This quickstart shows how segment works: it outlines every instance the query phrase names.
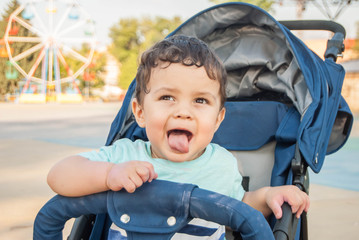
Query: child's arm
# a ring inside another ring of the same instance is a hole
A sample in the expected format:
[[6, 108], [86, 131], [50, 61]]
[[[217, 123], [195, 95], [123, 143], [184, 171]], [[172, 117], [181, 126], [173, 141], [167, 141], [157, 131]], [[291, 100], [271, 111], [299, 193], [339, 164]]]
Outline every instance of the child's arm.
[[246, 192], [242, 200], [244, 202], [256, 209], [262, 212], [265, 217], [266, 217], [273, 213], [278, 220], [282, 217], [282, 212], [281, 207], [285, 201], [291, 206], [293, 213], [296, 213], [296, 217], [299, 218], [303, 211], [308, 211], [310, 204], [309, 196], [304, 192], [295, 186], [291, 185], [285, 185], [287, 186], [271, 187], [265, 187], [252, 192]]
[[152, 164], [141, 161], [133, 161], [117, 164], [106, 162], [91, 161], [86, 158], [79, 156], [73, 156], [66, 158], [54, 165], [48, 174], [47, 181], [52, 190], [61, 195], [74, 197], [77, 196], [82, 196], [109, 190], [117, 191], [124, 188], [129, 192], [134, 192], [136, 188], [140, 186], [147, 181], [151, 181], [157, 177], [157, 175], [154, 171]]

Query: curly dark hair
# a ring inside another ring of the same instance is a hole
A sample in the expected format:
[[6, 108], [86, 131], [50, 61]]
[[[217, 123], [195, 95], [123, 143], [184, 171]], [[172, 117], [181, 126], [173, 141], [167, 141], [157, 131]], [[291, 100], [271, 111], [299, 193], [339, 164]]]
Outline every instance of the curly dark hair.
[[204, 67], [208, 76], [210, 79], [219, 81], [220, 86], [221, 104], [221, 108], [223, 107], [226, 97], [225, 87], [226, 88], [227, 75], [224, 67], [221, 61], [207, 45], [207, 44], [197, 38], [180, 35], [176, 35], [165, 39], [157, 43], [142, 54], [136, 77], [136, 94], [135, 96], [140, 104], [143, 104], [144, 93], [145, 94], [149, 92], [147, 86], [151, 76], [152, 69], [157, 67], [161, 62], [174, 63], [180, 63], [186, 66], [191, 66]]

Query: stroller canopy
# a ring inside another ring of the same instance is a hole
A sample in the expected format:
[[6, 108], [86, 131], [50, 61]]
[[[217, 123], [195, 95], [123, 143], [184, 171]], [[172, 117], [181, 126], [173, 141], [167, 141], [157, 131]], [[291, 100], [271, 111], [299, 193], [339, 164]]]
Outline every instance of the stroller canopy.
[[229, 101], [234, 100], [250, 100], [279, 101], [295, 108], [299, 114], [299, 126], [292, 126], [297, 128], [296, 140], [302, 155], [313, 170], [318, 173], [321, 168], [326, 154], [337, 151], [346, 141], [352, 125], [352, 116], [347, 105], [341, 96], [341, 88], [345, 73], [343, 67], [337, 64], [331, 59], [323, 60], [314, 53], [300, 40], [292, 34], [289, 30], [260, 8], [246, 3], [229, 3], [216, 6], [199, 13], [187, 21], [170, 35], [180, 34], [197, 37], [207, 43], [223, 61], [228, 74], [227, 96]]
[[[253, 5], [238, 2], [218, 5], [198, 13], [180, 26], [169, 35], [184, 35], [197, 37], [207, 43], [222, 60], [228, 73], [227, 101], [276, 101], [284, 104], [295, 111], [282, 132], [288, 131], [292, 136], [287, 136], [291, 141], [295, 141], [303, 157], [314, 172], [319, 172], [323, 164], [325, 155], [336, 151], [342, 147], [347, 139], [351, 129], [353, 118], [348, 106], [341, 96], [341, 88], [345, 75], [343, 67], [337, 64], [331, 59], [323, 60], [314, 53], [299, 39], [295, 36], [284, 26], [263, 10]], [[142, 138], [144, 133], [138, 130], [129, 106], [134, 93], [135, 82], [134, 80], [129, 88], [121, 110], [112, 124], [107, 141], [107, 145], [119, 138], [133, 136], [136, 131]], [[244, 150], [239, 146], [237, 150]]]

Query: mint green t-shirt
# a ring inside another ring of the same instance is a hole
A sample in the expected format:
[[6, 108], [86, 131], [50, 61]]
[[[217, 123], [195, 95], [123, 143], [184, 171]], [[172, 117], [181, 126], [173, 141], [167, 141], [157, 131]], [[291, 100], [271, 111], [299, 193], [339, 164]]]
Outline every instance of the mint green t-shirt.
[[93, 161], [102, 161], [115, 163], [119, 163], [133, 160], [146, 161], [151, 163], [154, 167], [155, 172], [158, 174], [158, 179], [176, 182], [193, 184], [197, 185], [201, 188], [223, 194], [237, 199], [242, 200], [244, 194], [244, 190], [241, 184], [242, 178], [238, 171], [237, 162], [234, 156], [221, 146], [212, 143], [208, 145], [204, 153], [198, 158], [192, 161], [180, 162], [172, 162], [168, 160], [151, 157], [151, 146], [150, 142], [141, 140], [132, 141], [128, 139], [121, 139], [116, 141], [113, 145], [103, 147], [96, 151], [82, 153], [78, 154]]

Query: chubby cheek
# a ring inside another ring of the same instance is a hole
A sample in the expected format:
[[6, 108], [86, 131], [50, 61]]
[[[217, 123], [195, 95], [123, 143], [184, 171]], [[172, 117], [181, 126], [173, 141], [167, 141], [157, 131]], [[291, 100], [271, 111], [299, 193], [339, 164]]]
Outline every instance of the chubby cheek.
[[166, 136], [165, 128], [165, 124], [166, 122], [161, 115], [162, 114], [152, 114], [150, 119], [147, 119], [150, 121], [146, 121], [146, 132], [148, 137], [151, 142], [155, 142], [161, 139]]
[[203, 143], [203, 145], [207, 145], [211, 142], [216, 129], [215, 124], [215, 122], [211, 121], [203, 121], [198, 124], [198, 135], [201, 140]]

